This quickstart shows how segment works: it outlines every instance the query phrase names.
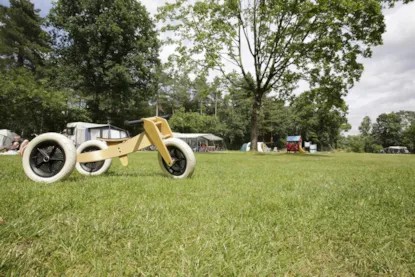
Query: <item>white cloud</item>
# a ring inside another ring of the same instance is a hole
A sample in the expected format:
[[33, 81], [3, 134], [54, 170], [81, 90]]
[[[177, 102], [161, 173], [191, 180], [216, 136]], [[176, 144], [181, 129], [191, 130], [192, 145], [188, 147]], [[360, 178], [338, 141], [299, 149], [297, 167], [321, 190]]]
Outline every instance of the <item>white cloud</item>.
[[384, 45], [375, 48], [372, 59], [364, 60], [365, 70], [360, 81], [350, 92], [347, 98], [347, 102], [349, 105], [349, 121], [353, 128], [350, 133], [353, 134], [358, 134], [358, 128], [364, 116], [370, 116], [373, 122], [379, 114], [402, 110], [414, 110], [415, 104], [415, 52], [414, 54], [415, 38], [415, 3], [405, 5], [400, 5], [386, 12], [386, 16], [387, 32], [383, 35]]

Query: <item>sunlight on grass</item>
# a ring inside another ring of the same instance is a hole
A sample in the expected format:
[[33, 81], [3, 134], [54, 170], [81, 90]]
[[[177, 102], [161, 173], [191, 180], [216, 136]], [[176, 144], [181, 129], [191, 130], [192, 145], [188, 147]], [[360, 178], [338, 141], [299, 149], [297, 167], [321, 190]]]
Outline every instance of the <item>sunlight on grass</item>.
[[65, 275], [86, 276], [109, 275], [278, 275], [319, 275], [327, 276], [380, 275], [415, 276], [415, 156], [348, 154], [304, 155], [235, 153], [212, 154], [197, 154], [196, 172], [193, 178], [184, 180], [172, 180], [162, 176], [154, 152], [131, 154], [130, 166], [124, 169], [116, 160], [108, 173], [98, 177], [85, 177], [74, 172], [66, 181], [47, 185], [31, 182], [25, 177], [19, 157], [0, 157], [0, 275]]

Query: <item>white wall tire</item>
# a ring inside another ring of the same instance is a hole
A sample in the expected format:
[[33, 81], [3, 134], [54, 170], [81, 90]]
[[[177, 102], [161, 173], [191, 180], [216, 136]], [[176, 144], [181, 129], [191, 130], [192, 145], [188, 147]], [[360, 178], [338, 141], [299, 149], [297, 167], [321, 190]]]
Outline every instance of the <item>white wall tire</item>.
[[159, 164], [164, 174], [171, 178], [176, 179], [182, 179], [187, 178], [192, 176], [194, 172], [196, 164], [196, 160], [194, 154], [192, 150], [188, 144], [182, 140], [177, 138], [171, 138], [163, 141], [172, 157], [176, 162], [170, 168], [165, 162], [159, 152], [158, 156]]
[[75, 167], [76, 159], [76, 149], [72, 141], [60, 134], [56, 133], [46, 133], [36, 137], [31, 141], [29, 143], [25, 149], [22, 159], [23, 167], [25, 173], [30, 179], [36, 182], [53, 183], [64, 179], [69, 176]]
[[[88, 163], [82, 163], [76, 162], [76, 168], [79, 173], [83, 175], [90, 176], [97, 176], [102, 174], [106, 172], [110, 167], [112, 163], [112, 159], [106, 159], [106, 160]], [[91, 140], [85, 142], [80, 145], [76, 151], [78, 155], [79, 154], [87, 152], [101, 150], [109, 148], [106, 143], [102, 141], [96, 140]]]

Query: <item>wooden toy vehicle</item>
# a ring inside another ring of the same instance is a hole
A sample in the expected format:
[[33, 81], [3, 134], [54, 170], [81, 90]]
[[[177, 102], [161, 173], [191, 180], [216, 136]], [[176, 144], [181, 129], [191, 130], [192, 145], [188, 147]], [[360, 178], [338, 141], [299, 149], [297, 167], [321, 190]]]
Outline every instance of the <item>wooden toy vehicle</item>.
[[111, 165], [112, 158], [119, 157], [122, 165], [127, 167], [129, 154], [153, 145], [157, 147], [158, 151], [158, 158], [161, 169], [168, 177], [180, 179], [190, 177], [193, 173], [195, 168], [196, 162], [194, 154], [190, 146], [183, 141], [174, 137], [166, 119], [167, 117], [153, 117], [132, 121], [127, 121], [126, 124], [133, 125], [143, 124], [144, 132], [132, 138], [91, 140], [83, 143], [76, 149], [72, 141], [63, 135], [56, 133], [46, 133], [38, 136], [29, 143], [23, 156], [23, 167], [26, 174], [29, 178], [36, 182], [41, 182], [52, 183], [63, 179], [70, 175], [75, 167], [82, 175], [99, 175], [107, 171]]

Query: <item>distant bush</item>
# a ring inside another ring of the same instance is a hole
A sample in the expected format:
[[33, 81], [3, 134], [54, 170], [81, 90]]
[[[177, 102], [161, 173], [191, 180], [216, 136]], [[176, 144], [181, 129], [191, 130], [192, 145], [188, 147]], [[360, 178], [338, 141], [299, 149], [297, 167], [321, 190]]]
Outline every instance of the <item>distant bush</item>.
[[375, 153], [379, 153], [383, 148], [383, 146], [381, 145], [375, 144], [370, 148], [372, 148], [372, 152]]

